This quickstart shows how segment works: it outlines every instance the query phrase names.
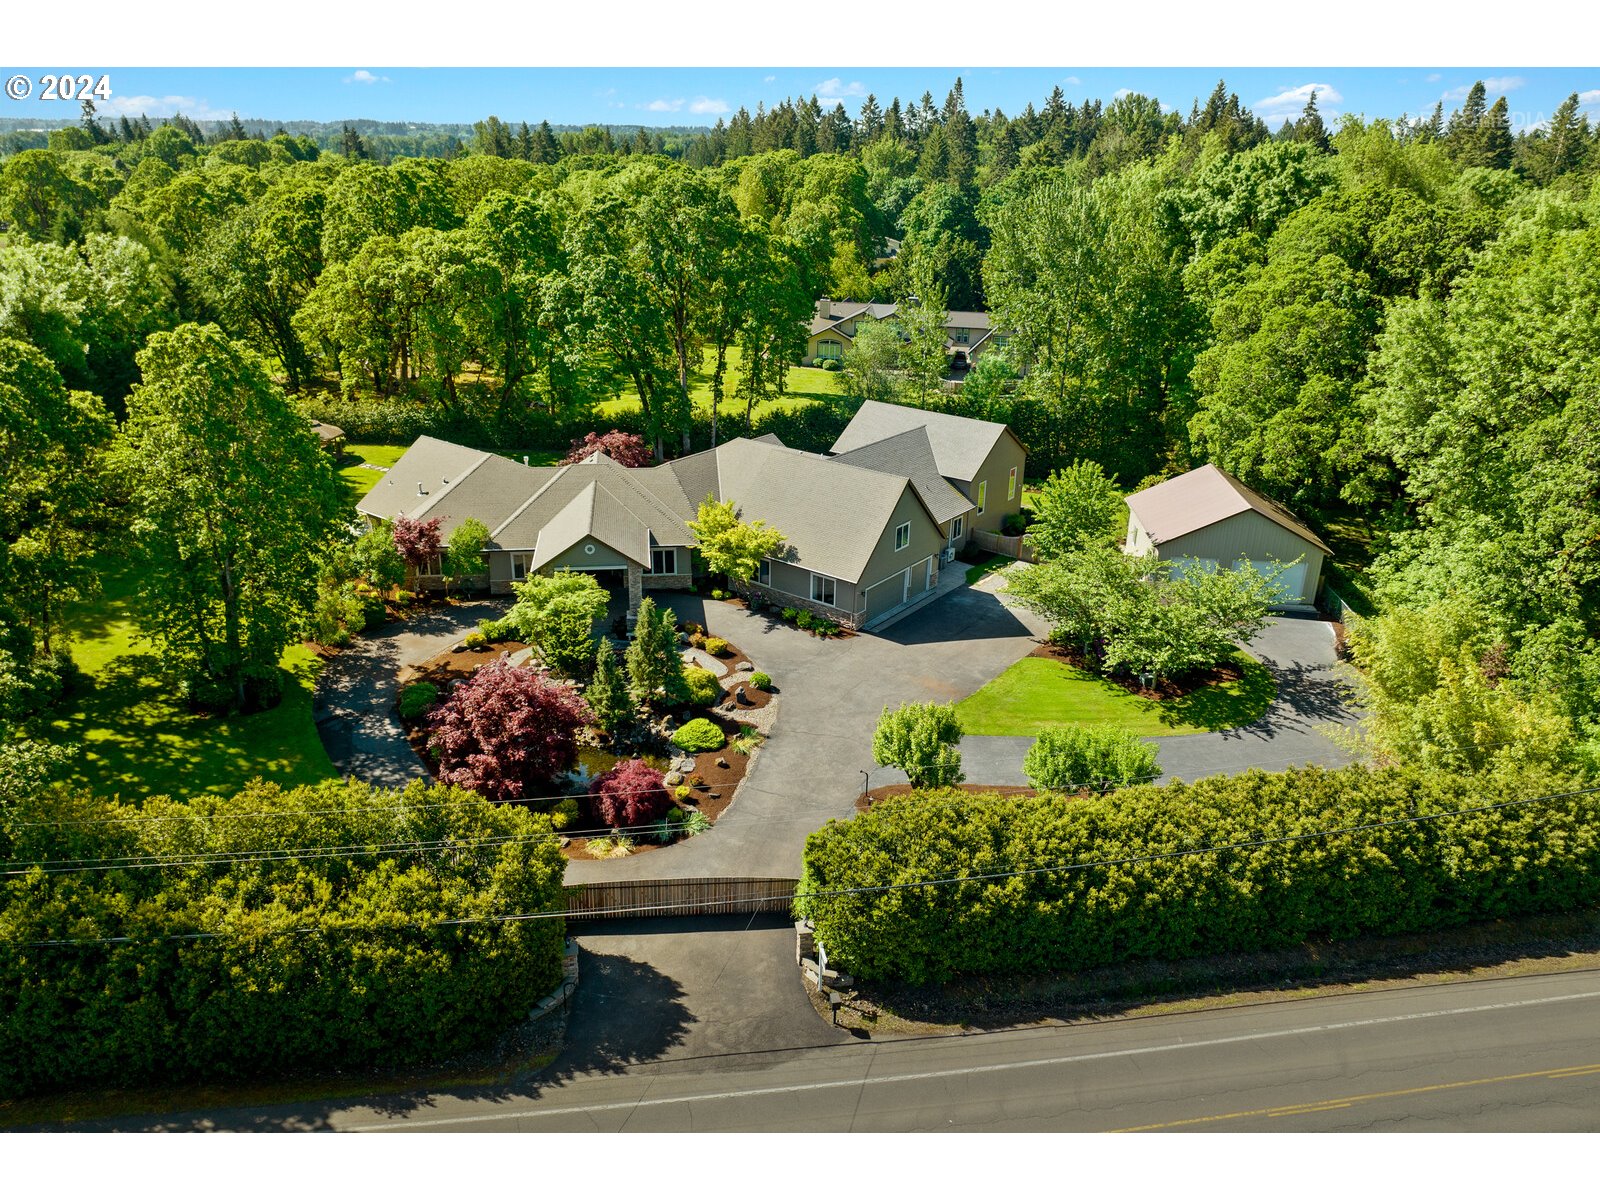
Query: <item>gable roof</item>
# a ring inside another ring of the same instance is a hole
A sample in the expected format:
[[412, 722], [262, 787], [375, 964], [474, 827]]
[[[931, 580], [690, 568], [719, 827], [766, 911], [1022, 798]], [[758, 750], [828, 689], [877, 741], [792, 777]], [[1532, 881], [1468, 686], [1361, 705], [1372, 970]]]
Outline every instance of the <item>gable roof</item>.
[[760, 519], [782, 532], [791, 555], [810, 570], [850, 582], [859, 582], [896, 508], [908, 489], [917, 492], [908, 478], [739, 437], [705, 453], [715, 456], [721, 496], [735, 500], [742, 520]]
[[834, 461], [909, 478], [937, 523], [943, 524], [973, 509], [974, 503], [948, 483], [938, 468], [926, 427], [921, 426], [837, 455]]
[[[685, 523], [693, 514], [674, 478], [656, 475], [662, 468], [626, 468], [603, 455], [593, 455], [583, 462], [556, 468], [547, 482], [533, 493], [519, 497], [520, 503], [490, 530], [494, 545], [508, 549], [538, 548], [540, 532], [590, 484], [599, 484], [616, 504], [627, 512], [663, 546], [686, 546], [693, 542]], [[627, 552], [626, 546], [612, 546], [620, 552]]]
[[967, 483], [973, 479], [1001, 437], [1008, 436], [1017, 440], [1006, 425], [895, 404], [865, 401], [832, 447], [832, 454], [842, 455], [916, 428], [925, 429], [940, 475]]
[[539, 570], [581, 541], [591, 538], [603, 543], [632, 561], [646, 567], [650, 564], [650, 531], [618, 497], [594, 480], [589, 480], [573, 498], [542, 527], [537, 536], [533, 569]]
[[1254, 491], [1225, 471], [1210, 463], [1126, 497], [1126, 502], [1154, 543], [1158, 545], [1186, 535], [1247, 511], [1254, 511], [1315, 546], [1327, 554], [1333, 553], [1320, 538], [1284, 506]]

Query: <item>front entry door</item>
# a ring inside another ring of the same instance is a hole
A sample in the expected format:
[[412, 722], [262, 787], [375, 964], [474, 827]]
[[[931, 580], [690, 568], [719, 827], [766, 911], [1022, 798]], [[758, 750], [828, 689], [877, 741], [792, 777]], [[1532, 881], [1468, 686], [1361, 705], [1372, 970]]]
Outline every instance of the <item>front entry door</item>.
[[903, 578], [903, 583], [902, 604], [906, 602], [909, 598], [910, 584], [912, 571], [909, 567], [904, 571]]

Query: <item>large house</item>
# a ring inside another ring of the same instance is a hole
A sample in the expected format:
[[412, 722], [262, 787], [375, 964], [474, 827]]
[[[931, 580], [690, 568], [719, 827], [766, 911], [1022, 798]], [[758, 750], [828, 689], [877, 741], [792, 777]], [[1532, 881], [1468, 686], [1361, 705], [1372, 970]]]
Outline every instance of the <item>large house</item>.
[[[817, 301], [809, 329], [803, 365], [817, 365], [826, 361], [840, 359], [856, 335], [858, 323], [868, 320], [887, 320], [898, 312], [897, 304], [866, 303], [823, 297]], [[945, 350], [955, 369], [964, 369], [972, 364], [982, 352], [1006, 344], [1006, 335], [993, 330], [987, 313], [964, 311], [947, 312]]]
[[[630, 621], [646, 590], [689, 587], [693, 577], [691, 520], [706, 497], [733, 502], [744, 520], [760, 519], [784, 533], [785, 545], [743, 589], [781, 606], [807, 609], [853, 628], [865, 627], [908, 605], [935, 587], [941, 567], [965, 541], [968, 533], [1020, 504], [1023, 449], [1006, 427], [907, 408], [897, 413], [859, 413], [829, 457], [786, 448], [775, 436], [732, 440], [713, 449], [648, 468], [626, 469], [599, 452], [572, 466], [538, 467], [428, 437], [418, 439], [356, 507], [369, 522], [439, 518], [444, 537], [471, 517], [490, 529], [484, 571], [475, 582], [499, 594], [530, 574], [562, 569], [586, 570], [626, 596]], [[440, 564], [431, 562], [419, 573], [419, 587], [441, 587]]]
[[1213, 570], [1247, 560], [1264, 573], [1286, 565], [1278, 577], [1279, 606], [1296, 608], [1313, 606], [1325, 556], [1332, 553], [1323, 541], [1285, 507], [1249, 488], [1227, 472], [1209, 464], [1126, 497], [1130, 517], [1124, 549], [1131, 554], [1151, 554], [1175, 564], [1175, 570]]

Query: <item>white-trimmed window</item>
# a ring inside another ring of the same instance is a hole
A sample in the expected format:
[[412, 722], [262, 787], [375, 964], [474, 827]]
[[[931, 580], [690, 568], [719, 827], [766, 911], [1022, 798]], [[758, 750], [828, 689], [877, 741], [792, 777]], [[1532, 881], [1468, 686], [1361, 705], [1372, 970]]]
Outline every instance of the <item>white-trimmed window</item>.
[[440, 577], [442, 573], [442, 554], [433, 554], [424, 559], [418, 571], [419, 576], [426, 577]]
[[986, 507], [986, 499], [987, 481], [979, 481], [976, 502], [976, 509], [979, 514], [984, 514]]
[[836, 580], [827, 576], [811, 574], [810, 599], [814, 602], [830, 606], [836, 606]]
[[673, 547], [656, 547], [651, 550], [651, 560], [650, 573], [661, 575], [677, 575], [677, 549]]
[[771, 586], [771, 562], [767, 559], [763, 559], [759, 562], [757, 574], [757, 582], [764, 586]]
[[1014, 467], [1009, 471], [1007, 501], [1015, 499], [1016, 495], [1018, 472], [1018, 468]]
[[969, 331], [965, 329], [959, 329], [955, 331], [953, 339], [955, 343], [964, 345], [968, 343], [969, 339]]
[[895, 548], [897, 552], [908, 547], [910, 540], [910, 522], [905, 522], [895, 528]]
[[957, 515], [952, 522], [950, 536], [952, 541], [959, 539], [962, 535], [964, 527], [964, 515]]
[[512, 579], [518, 581], [525, 580], [532, 572], [532, 566], [535, 556], [533, 552], [517, 552], [510, 555]]
[[824, 339], [819, 341], [816, 356], [818, 360], [842, 359], [843, 348], [842, 343], [835, 339]]

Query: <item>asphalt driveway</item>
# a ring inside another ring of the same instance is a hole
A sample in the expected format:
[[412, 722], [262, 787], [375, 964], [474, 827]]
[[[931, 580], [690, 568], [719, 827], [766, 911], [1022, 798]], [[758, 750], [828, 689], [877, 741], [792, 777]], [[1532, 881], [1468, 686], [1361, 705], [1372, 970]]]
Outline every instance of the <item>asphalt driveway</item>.
[[[1159, 748], [1158, 764], [1165, 778], [1191, 780], [1213, 775], [1238, 773], [1255, 766], [1273, 772], [1304, 764], [1343, 766], [1354, 757], [1325, 734], [1328, 728], [1347, 728], [1360, 719], [1348, 688], [1337, 675], [1332, 626], [1317, 618], [1286, 615], [1275, 618], [1246, 648], [1272, 672], [1278, 688], [1277, 696], [1261, 719], [1249, 726], [1218, 732], [1144, 739]], [[1033, 737], [965, 737], [960, 746], [968, 781], [1002, 785], [1027, 785], [1021, 766]], [[903, 781], [904, 775], [881, 768], [873, 783]]]

